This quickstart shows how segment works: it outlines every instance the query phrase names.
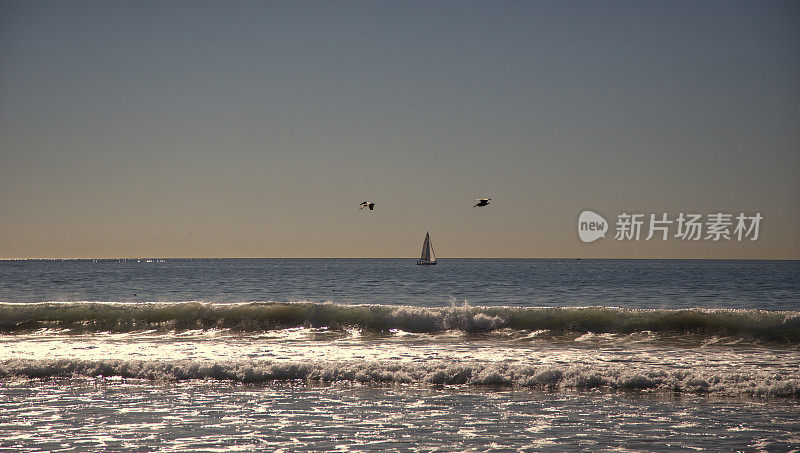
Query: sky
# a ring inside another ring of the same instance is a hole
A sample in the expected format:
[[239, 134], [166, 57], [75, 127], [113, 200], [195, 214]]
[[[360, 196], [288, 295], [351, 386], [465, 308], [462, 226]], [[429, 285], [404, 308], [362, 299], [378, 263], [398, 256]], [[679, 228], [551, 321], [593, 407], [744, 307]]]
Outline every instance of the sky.
[[[800, 15], [797, 1], [212, 1], [0, 1], [0, 258], [227, 257], [415, 257], [428, 230], [438, 257], [800, 259]], [[678, 238], [643, 240], [622, 240], [614, 238], [618, 214], [703, 214], [761, 215], [758, 240], [682, 240]], [[584, 209], [599, 213], [610, 224], [607, 236], [589, 244], [579, 240], [577, 218]], [[491, 205], [473, 209], [474, 198], [492, 197]], [[364, 199], [377, 203], [374, 212], [357, 210]]]

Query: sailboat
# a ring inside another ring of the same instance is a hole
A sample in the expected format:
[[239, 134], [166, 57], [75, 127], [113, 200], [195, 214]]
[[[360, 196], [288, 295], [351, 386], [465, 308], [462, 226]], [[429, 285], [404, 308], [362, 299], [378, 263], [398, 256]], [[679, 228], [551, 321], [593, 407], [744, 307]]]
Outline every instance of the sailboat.
[[433, 265], [438, 264], [432, 246], [429, 234], [429, 231], [426, 236], [423, 244], [421, 258], [415, 263], [418, 265]]

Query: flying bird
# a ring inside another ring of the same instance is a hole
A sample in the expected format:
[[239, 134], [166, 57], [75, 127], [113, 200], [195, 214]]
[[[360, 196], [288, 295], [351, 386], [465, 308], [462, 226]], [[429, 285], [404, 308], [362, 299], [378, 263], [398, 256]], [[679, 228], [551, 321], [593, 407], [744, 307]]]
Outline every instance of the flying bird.
[[367, 201], [361, 202], [359, 210], [361, 210], [368, 206], [369, 210], [373, 210], [375, 205], [375, 203]]
[[472, 207], [481, 207], [486, 206], [489, 204], [489, 200], [491, 200], [491, 198], [480, 198], [482, 199], [477, 199], [475, 200], [479, 202]]

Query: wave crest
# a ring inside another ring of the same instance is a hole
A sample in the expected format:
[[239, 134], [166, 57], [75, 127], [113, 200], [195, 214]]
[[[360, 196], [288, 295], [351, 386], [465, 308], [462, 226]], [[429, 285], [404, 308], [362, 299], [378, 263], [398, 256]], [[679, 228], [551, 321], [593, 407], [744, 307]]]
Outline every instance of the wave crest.
[[381, 305], [350, 305], [302, 302], [289, 303], [259, 302], [237, 304], [181, 303], [122, 303], [78, 302], [72, 303], [0, 304], [0, 330], [7, 332], [46, 328], [57, 328], [75, 331], [103, 331], [122, 332], [156, 329], [182, 330], [223, 328], [247, 331], [260, 331], [302, 326], [339, 329], [352, 327], [376, 331], [400, 330], [417, 333], [433, 333], [451, 330], [470, 332], [485, 332], [501, 329], [534, 331], [631, 334], [637, 332], [686, 333], [733, 337], [795, 344], [800, 343], [800, 312], [720, 309], [630, 309], [603, 307], [566, 307], [552, 308], [452, 306], [448, 307], [424, 307]]

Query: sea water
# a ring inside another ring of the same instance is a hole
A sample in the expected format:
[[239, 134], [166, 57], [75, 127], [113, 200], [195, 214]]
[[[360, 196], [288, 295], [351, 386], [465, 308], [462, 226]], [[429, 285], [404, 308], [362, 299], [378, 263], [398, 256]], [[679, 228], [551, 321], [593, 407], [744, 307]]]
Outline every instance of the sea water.
[[0, 260], [0, 451], [138, 451], [525, 450], [648, 451], [743, 450], [788, 451], [800, 448], [800, 261], [762, 261], [442, 259], [437, 266], [416, 266], [413, 259], [211, 259], [185, 260], [131, 259], [127, 260]]

